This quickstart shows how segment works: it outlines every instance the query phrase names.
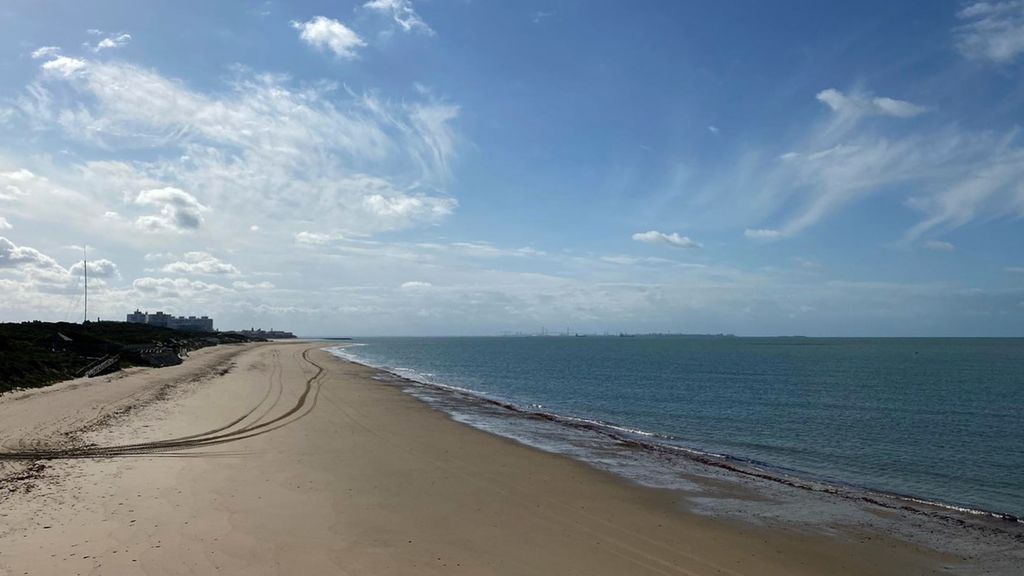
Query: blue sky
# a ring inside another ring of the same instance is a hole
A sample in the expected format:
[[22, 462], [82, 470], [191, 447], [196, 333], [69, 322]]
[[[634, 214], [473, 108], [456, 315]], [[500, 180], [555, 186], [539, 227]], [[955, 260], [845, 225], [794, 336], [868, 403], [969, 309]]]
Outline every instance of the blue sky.
[[508, 331], [662, 331], [829, 335], [1024, 335], [1024, 138], [1019, 134], [1024, 98], [1024, 2], [732, 2], [365, 0], [358, 2], [98, 2], [7, 2], [0, 13], [0, 320], [80, 318], [81, 245], [94, 257], [90, 315], [118, 319], [133, 308], [215, 316], [220, 329], [256, 325], [289, 328], [304, 334], [490, 334]]

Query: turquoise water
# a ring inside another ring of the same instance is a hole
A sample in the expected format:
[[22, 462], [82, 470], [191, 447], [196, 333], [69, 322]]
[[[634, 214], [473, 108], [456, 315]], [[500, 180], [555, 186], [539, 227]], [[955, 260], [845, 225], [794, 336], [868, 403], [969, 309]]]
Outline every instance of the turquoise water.
[[807, 478], [974, 509], [1024, 517], [1024, 339], [823, 339], [799, 338], [574, 337], [494, 338], [366, 338], [344, 352], [350, 357], [425, 382], [453, 386], [524, 409], [611, 424], [651, 436], [658, 442], [729, 456]]

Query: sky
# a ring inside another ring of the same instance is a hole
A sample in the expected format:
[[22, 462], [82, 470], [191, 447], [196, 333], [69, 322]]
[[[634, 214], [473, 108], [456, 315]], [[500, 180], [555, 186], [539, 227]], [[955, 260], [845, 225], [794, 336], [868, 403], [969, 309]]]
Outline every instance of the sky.
[[216, 328], [274, 327], [306, 335], [480, 335], [516, 332], [661, 332], [844, 336], [1022, 336], [1024, 326], [1024, 0], [959, 1], [765, 2], [408, 0], [163, 2], [10, 0], [0, 5], [0, 321], [82, 320], [83, 246], [89, 250], [89, 317], [121, 320], [134, 309], [214, 317]]

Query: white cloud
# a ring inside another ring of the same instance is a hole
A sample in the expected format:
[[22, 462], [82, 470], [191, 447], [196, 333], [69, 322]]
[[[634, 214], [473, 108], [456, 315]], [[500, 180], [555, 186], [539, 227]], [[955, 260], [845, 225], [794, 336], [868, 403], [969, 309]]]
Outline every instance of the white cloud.
[[62, 267], [52, 258], [31, 247], [21, 246], [16, 245], [5, 237], [0, 237], [0, 269], [23, 268], [29, 268], [65, 271]]
[[455, 156], [455, 145], [456, 139], [450, 124], [458, 117], [459, 107], [451, 105], [437, 104], [415, 104], [406, 107], [412, 131], [421, 144], [417, 149], [418, 161], [424, 171], [430, 171], [434, 166], [446, 178], [449, 173], [449, 163]]
[[135, 221], [138, 228], [151, 231], [162, 231], [166, 230], [178, 232], [196, 230], [201, 226], [203, 221], [202, 212], [208, 210], [194, 196], [177, 188], [167, 187], [166, 188], [145, 190], [139, 193], [135, 200], [136, 204], [146, 206], [155, 206], [160, 208], [160, 214], [154, 215], [141, 216]]
[[720, 129], [717, 127], [713, 125], [709, 125], [707, 128], [709, 132], [716, 135], [720, 133]]
[[433, 286], [430, 282], [416, 281], [408, 281], [401, 284], [401, 290], [424, 290], [432, 288]]
[[106, 49], [120, 48], [129, 42], [133, 37], [129, 34], [125, 33], [116, 36], [112, 36], [105, 38], [98, 42], [95, 46], [90, 49], [95, 52], [99, 52]]
[[0, 230], [10, 229], [13, 227], [12, 226], [6, 218], [2, 216], [0, 216]]
[[10, 172], [4, 172], [0, 173], [0, 177], [11, 181], [20, 182], [24, 182], [35, 178], [35, 175], [29, 170], [23, 168], [18, 170]]
[[[135, 149], [160, 150], [159, 159], [150, 161], [94, 160], [58, 172], [62, 179], [78, 173], [67, 189], [91, 189], [96, 197], [129, 191], [166, 188], [203, 192], [202, 204], [225, 219], [232, 219], [236, 232], [269, 221], [307, 220], [311, 215], [351, 232], [372, 233], [440, 222], [453, 212], [458, 202], [444, 195], [458, 143], [452, 127], [459, 107], [438, 101], [390, 103], [373, 96], [340, 92], [325, 84], [304, 88], [289, 87], [281, 77], [241, 73], [228, 92], [211, 96], [188, 89], [179, 82], [122, 62], [89, 62], [71, 76], [49, 75], [20, 99], [22, 112], [41, 128], [56, 128], [80, 144], [93, 145], [96, 154], [123, 154]], [[153, 228], [165, 227], [169, 219], [147, 217], [138, 224]]]
[[339, 239], [342, 237], [335, 235], [322, 233], [318, 233], [306, 231], [301, 231], [295, 235], [295, 241], [300, 244], [319, 245], [324, 245], [335, 239]]
[[49, 58], [60, 54], [61, 48], [56, 46], [44, 46], [34, 50], [31, 54], [31, 58], [36, 59]]
[[532, 20], [533, 24], [539, 24], [544, 20], [552, 16], [556, 15], [556, 11], [552, 11], [548, 12], [540, 10], [533, 13]]
[[142, 277], [134, 280], [132, 285], [135, 290], [142, 294], [162, 298], [187, 298], [215, 294], [224, 294], [232, 290], [221, 285], [195, 280], [190, 280], [183, 278], [164, 278]]
[[[100, 278], [104, 279], [119, 278], [120, 274], [118, 266], [113, 262], [107, 259], [97, 259], [88, 261], [88, 274], [90, 279]], [[70, 274], [75, 277], [83, 277], [85, 269], [83, 262], [79, 261], [72, 265], [68, 270]]]
[[424, 196], [416, 196], [374, 193], [363, 198], [363, 206], [367, 212], [375, 217], [387, 227], [400, 227], [399, 223], [415, 219], [430, 222], [437, 222], [452, 214], [458, 203], [453, 199]]
[[87, 67], [87, 62], [84, 60], [62, 56], [58, 56], [42, 64], [41, 68], [45, 71], [57, 74], [66, 77], [70, 77], [81, 71]]
[[748, 210], [761, 212], [760, 217], [783, 212], [784, 224], [777, 229], [783, 235], [793, 235], [815, 225], [853, 202], [877, 194], [905, 194], [907, 206], [922, 213], [924, 218], [906, 232], [907, 239], [912, 240], [931, 230], [947, 231], [975, 220], [1024, 215], [1024, 151], [1019, 144], [1017, 131], [970, 133], [955, 125], [908, 132], [888, 122], [864, 123], [863, 118], [872, 115], [905, 115], [900, 107], [858, 97], [853, 102], [838, 92], [825, 91], [818, 96], [834, 111], [822, 122], [808, 127], [796, 150], [779, 156], [771, 164], [753, 160], [742, 172], [743, 180], [729, 183], [737, 189], [756, 189], [757, 197], [738, 199]]
[[370, 0], [363, 5], [364, 8], [376, 11], [386, 15], [390, 15], [396, 24], [405, 32], [417, 31], [429, 35], [435, 34], [434, 30], [424, 22], [414, 9], [411, 0]]
[[190, 274], [213, 275], [236, 275], [240, 274], [239, 270], [233, 265], [225, 262], [206, 252], [195, 251], [184, 254], [182, 260], [169, 263], [162, 267], [161, 271], [165, 273]]
[[817, 93], [817, 99], [827, 105], [838, 114], [856, 118], [876, 115], [903, 118], [910, 118], [926, 112], [927, 108], [904, 101], [886, 97], [875, 97], [865, 93], [857, 92], [846, 94], [838, 90], [830, 88]]
[[929, 240], [924, 243], [926, 248], [933, 251], [946, 252], [951, 252], [955, 251], [955, 246], [951, 243], [945, 241], [933, 240]]
[[653, 244], [663, 244], [679, 248], [702, 248], [700, 244], [685, 236], [681, 236], [677, 233], [666, 233], [653, 230], [645, 232], [632, 234], [632, 239], [635, 241]]
[[745, 237], [756, 240], [777, 240], [782, 238], [786, 235], [779, 230], [771, 229], [747, 229], [743, 232]]
[[817, 270], [822, 268], [822, 264], [818, 260], [801, 257], [798, 257], [794, 259], [798, 265], [802, 268], [808, 270]]
[[353, 59], [357, 57], [356, 49], [366, 46], [365, 42], [353, 31], [339, 21], [321, 16], [317, 16], [306, 22], [291, 21], [292, 27], [299, 31], [299, 36], [304, 42], [312, 47], [322, 49], [330, 49], [338, 58]]
[[269, 290], [275, 288], [275, 284], [265, 281], [257, 283], [252, 283], [244, 281], [236, 281], [231, 284], [237, 290]]
[[1005, 1], [977, 2], [967, 5], [956, 15], [963, 23], [954, 30], [956, 45], [960, 52], [969, 58], [989, 60], [996, 63], [1003, 64], [1011, 62], [1024, 52], [1024, 0], [1007, 0]]

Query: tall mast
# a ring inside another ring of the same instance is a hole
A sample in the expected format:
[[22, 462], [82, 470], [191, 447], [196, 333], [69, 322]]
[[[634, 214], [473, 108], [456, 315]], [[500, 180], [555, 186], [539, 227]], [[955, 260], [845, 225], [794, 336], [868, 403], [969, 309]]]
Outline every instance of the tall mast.
[[84, 289], [85, 293], [84, 298], [84, 315], [83, 324], [88, 323], [88, 275], [87, 252], [87, 246], [83, 246], [83, 261], [84, 283]]

